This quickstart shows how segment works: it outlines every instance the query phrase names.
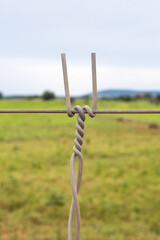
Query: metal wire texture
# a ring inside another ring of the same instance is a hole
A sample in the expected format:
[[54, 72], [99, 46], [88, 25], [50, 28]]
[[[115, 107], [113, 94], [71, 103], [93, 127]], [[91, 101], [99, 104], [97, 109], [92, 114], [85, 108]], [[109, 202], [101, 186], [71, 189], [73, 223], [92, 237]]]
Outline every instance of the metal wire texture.
[[[76, 233], [75, 240], [79, 240], [80, 236], [80, 210], [78, 198], [78, 193], [79, 193], [82, 176], [83, 166], [83, 157], [81, 151], [81, 147], [83, 142], [84, 130], [84, 125], [85, 117], [84, 110], [88, 113], [90, 117], [95, 117], [95, 115], [92, 111], [87, 105], [82, 108], [78, 105], [74, 107], [74, 110], [78, 111], [79, 113], [77, 117], [76, 132], [76, 137], [74, 141], [75, 144], [73, 148], [74, 153], [72, 154], [70, 162], [70, 167], [71, 181], [72, 191], [73, 197], [70, 209], [68, 224], [68, 240], [72, 240], [72, 233], [73, 221], [74, 211], [76, 215]], [[75, 160], [77, 156], [79, 160], [79, 166], [77, 179], [77, 183], [76, 184], [75, 175]]]
[[[98, 114], [160, 114], [160, 110], [159, 109], [147, 110], [149, 109], [144, 109], [142, 110], [93, 110], [93, 113]], [[0, 113], [33, 113], [67, 113], [69, 112], [65, 109], [0, 109]], [[75, 109], [74, 109], [70, 111], [72, 112], [71, 118], [73, 114], [74, 116], [74, 113], [78, 113], [79, 112]], [[85, 115], [88, 112], [84, 110]]]

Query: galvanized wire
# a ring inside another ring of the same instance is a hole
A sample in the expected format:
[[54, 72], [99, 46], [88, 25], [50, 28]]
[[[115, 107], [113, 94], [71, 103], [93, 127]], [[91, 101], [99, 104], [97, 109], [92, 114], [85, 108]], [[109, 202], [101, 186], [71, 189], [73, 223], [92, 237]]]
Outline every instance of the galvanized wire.
[[[148, 109], [143, 109], [141, 110], [93, 110], [92, 112], [95, 114], [160, 114], [160, 109], [152, 109], [154, 110]], [[67, 113], [69, 112], [65, 109], [0, 109], [0, 113], [4, 114], [5, 113]], [[71, 118], [73, 114], [74, 116], [74, 113], [78, 113], [78, 111], [74, 109], [72, 110], [71, 111]], [[85, 114], [87, 114], [87, 111], [84, 111]]]
[[[73, 148], [74, 153], [72, 154], [70, 162], [71, 183], [73, 197], [70, 209], [68, 224], [68, 240], [72, 240], [72, 231], [73, 221], [74, 211], [76, 215], [76, 233], [75, 240], [79, 240], [80, 236], [80, 210], [78, 198], [78, 193], [79, 193], [82, 176], [83, 166], [83, 157], [81, 151], [81, 147], [83, 142], [84, 130], [84, 125], [85, 117], [84, 110], [88, 113], [90, 117], [95, 117], [95, 115], [92, 111], [87, 105], [82, 108], [78, 105], [74, 107], [74, 110], [78, 111], [79, 113], [77, 117], [76, 132], [76, 137], [74, 141], [75, 144]], [[77, 183], [76, 184], [75, 175], [75, 160], [77, 156], [79, 160], [79, 166], [77, 179]]]

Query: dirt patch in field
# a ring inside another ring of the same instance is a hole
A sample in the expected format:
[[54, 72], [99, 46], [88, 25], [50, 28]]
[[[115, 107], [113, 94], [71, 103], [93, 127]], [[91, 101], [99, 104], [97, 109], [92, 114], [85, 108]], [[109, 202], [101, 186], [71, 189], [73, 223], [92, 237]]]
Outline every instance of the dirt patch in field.
[[139, 125], [146, 127], [149, 129], [155, 129], [156, 130], [160, 128], [160, 125], [156, 123], [151, 123], [139, 121], [138, 120], [128, 119], [120, 117], [116, 119], [117, 122], [130, 123], [136, 125], [136, 126]]

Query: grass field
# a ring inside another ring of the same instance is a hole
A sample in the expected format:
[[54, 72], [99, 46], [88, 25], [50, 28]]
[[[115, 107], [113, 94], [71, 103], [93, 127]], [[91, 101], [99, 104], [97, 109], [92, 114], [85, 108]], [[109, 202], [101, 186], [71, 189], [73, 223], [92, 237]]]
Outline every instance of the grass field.
[[[150, 129], [147, 124], [141, 124], [134, 122], [117, 122], [116, 118], [120, 115], [98, 115], [93, 119], [86, 117], [84, 141], [82, 151], [84, 158], [84, 170], [79, 198], [81, 210], [82, 223], [81, 228], [81, 240], [160, 240], [160, 129]], [[0, 240], [62, 240], [67, 239], [67, 227], [68, 215], [72, 196], [70, 182], [70, 158], [74, 144], [76, 117], [70, 118], [64, 114], [0, 114], [0, 121]], [[33, 100], [0, 100], [0, 108], [58, 108], [65, 109], [64, 99], [51, 101]], [[159, 109], [160, 105], [156, 105], [143, 101], [132, 102], [106, 101], [100, 100], [98, 109]], [[125, 115], [125, 117], [142, 121], [160, 123], [160, 115]], [[75, 100], [74, 105], [78, 104], [82, 106], [86, 103], [82, 100]]]

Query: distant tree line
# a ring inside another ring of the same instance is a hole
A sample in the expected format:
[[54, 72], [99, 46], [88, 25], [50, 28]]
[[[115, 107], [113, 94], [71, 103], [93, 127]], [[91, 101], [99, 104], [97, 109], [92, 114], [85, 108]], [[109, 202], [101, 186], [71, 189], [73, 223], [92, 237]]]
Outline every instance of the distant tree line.
[[[24, 95], [19, 96], [15, 96], [5, 97], [8, 98], [24, 98], [29, 99], [42, 98], [44, 100], [49, 100], [57, 98], [56, 97], [56, 95], [51, 91], [45, 91], [41, 96], [39, 95], [34, 95], [22, 96]], [[0, 99], [4, 98], [4, 97], [1, 91], [0, 93]]]
[[129, 95], [123, 95], [118, 97], [112, 98], [102, 97], [103, 100], [114, 100], [112, 99], [117, 100], [127, 101], [140, 100], [145, 100], [156, 103], [160, 103], [160, 94], [155, 95], [157, 96], [153, 96], [149, 93], [147, 93], [143, 95], [139, 94], [137, 94], [134, 96], [133, 97]]
[[56, 95], [51, 91], [48, 91], [48, 90], [44, 92], [43, 93], [41, 96], [37, 95], [31, 95], [27, 97], [28, 99], [41, 98], [44, 100], [51, 100], [56, 99]]
[[[152, 96], [149, 92], [143, 95], [141, 94], [137, 94], [134, 96], [133, 97], [129, 95], [124, 95], [117, 97], [103, 97], [100, 99], [107, 100], [116, 100], [127, 101], [146, 100], [155, 103], [160, 103], [160, 94], [155, 95], [157, 96]], [[42, 98], [44, 100], [51, 100], [56, 99], [56, 96], [54, 92], [47, 90], [48, 91], [44, 91], [42, 95], [30, 95], [26, 97], [27, 96], [20, 96], [8, 97], [11, 98], [25, 98], [29, 99]], [[86, 102], [86, 104], [88, 104], [90, 97], [87, 95], [86, 94], [83, 98]], [[76, 98], [75, 97], [71, 97], [71, 103], [74, 104]], [[0, 99], [2, 99], [4, 97], [1, 91], [0, 93]]]

